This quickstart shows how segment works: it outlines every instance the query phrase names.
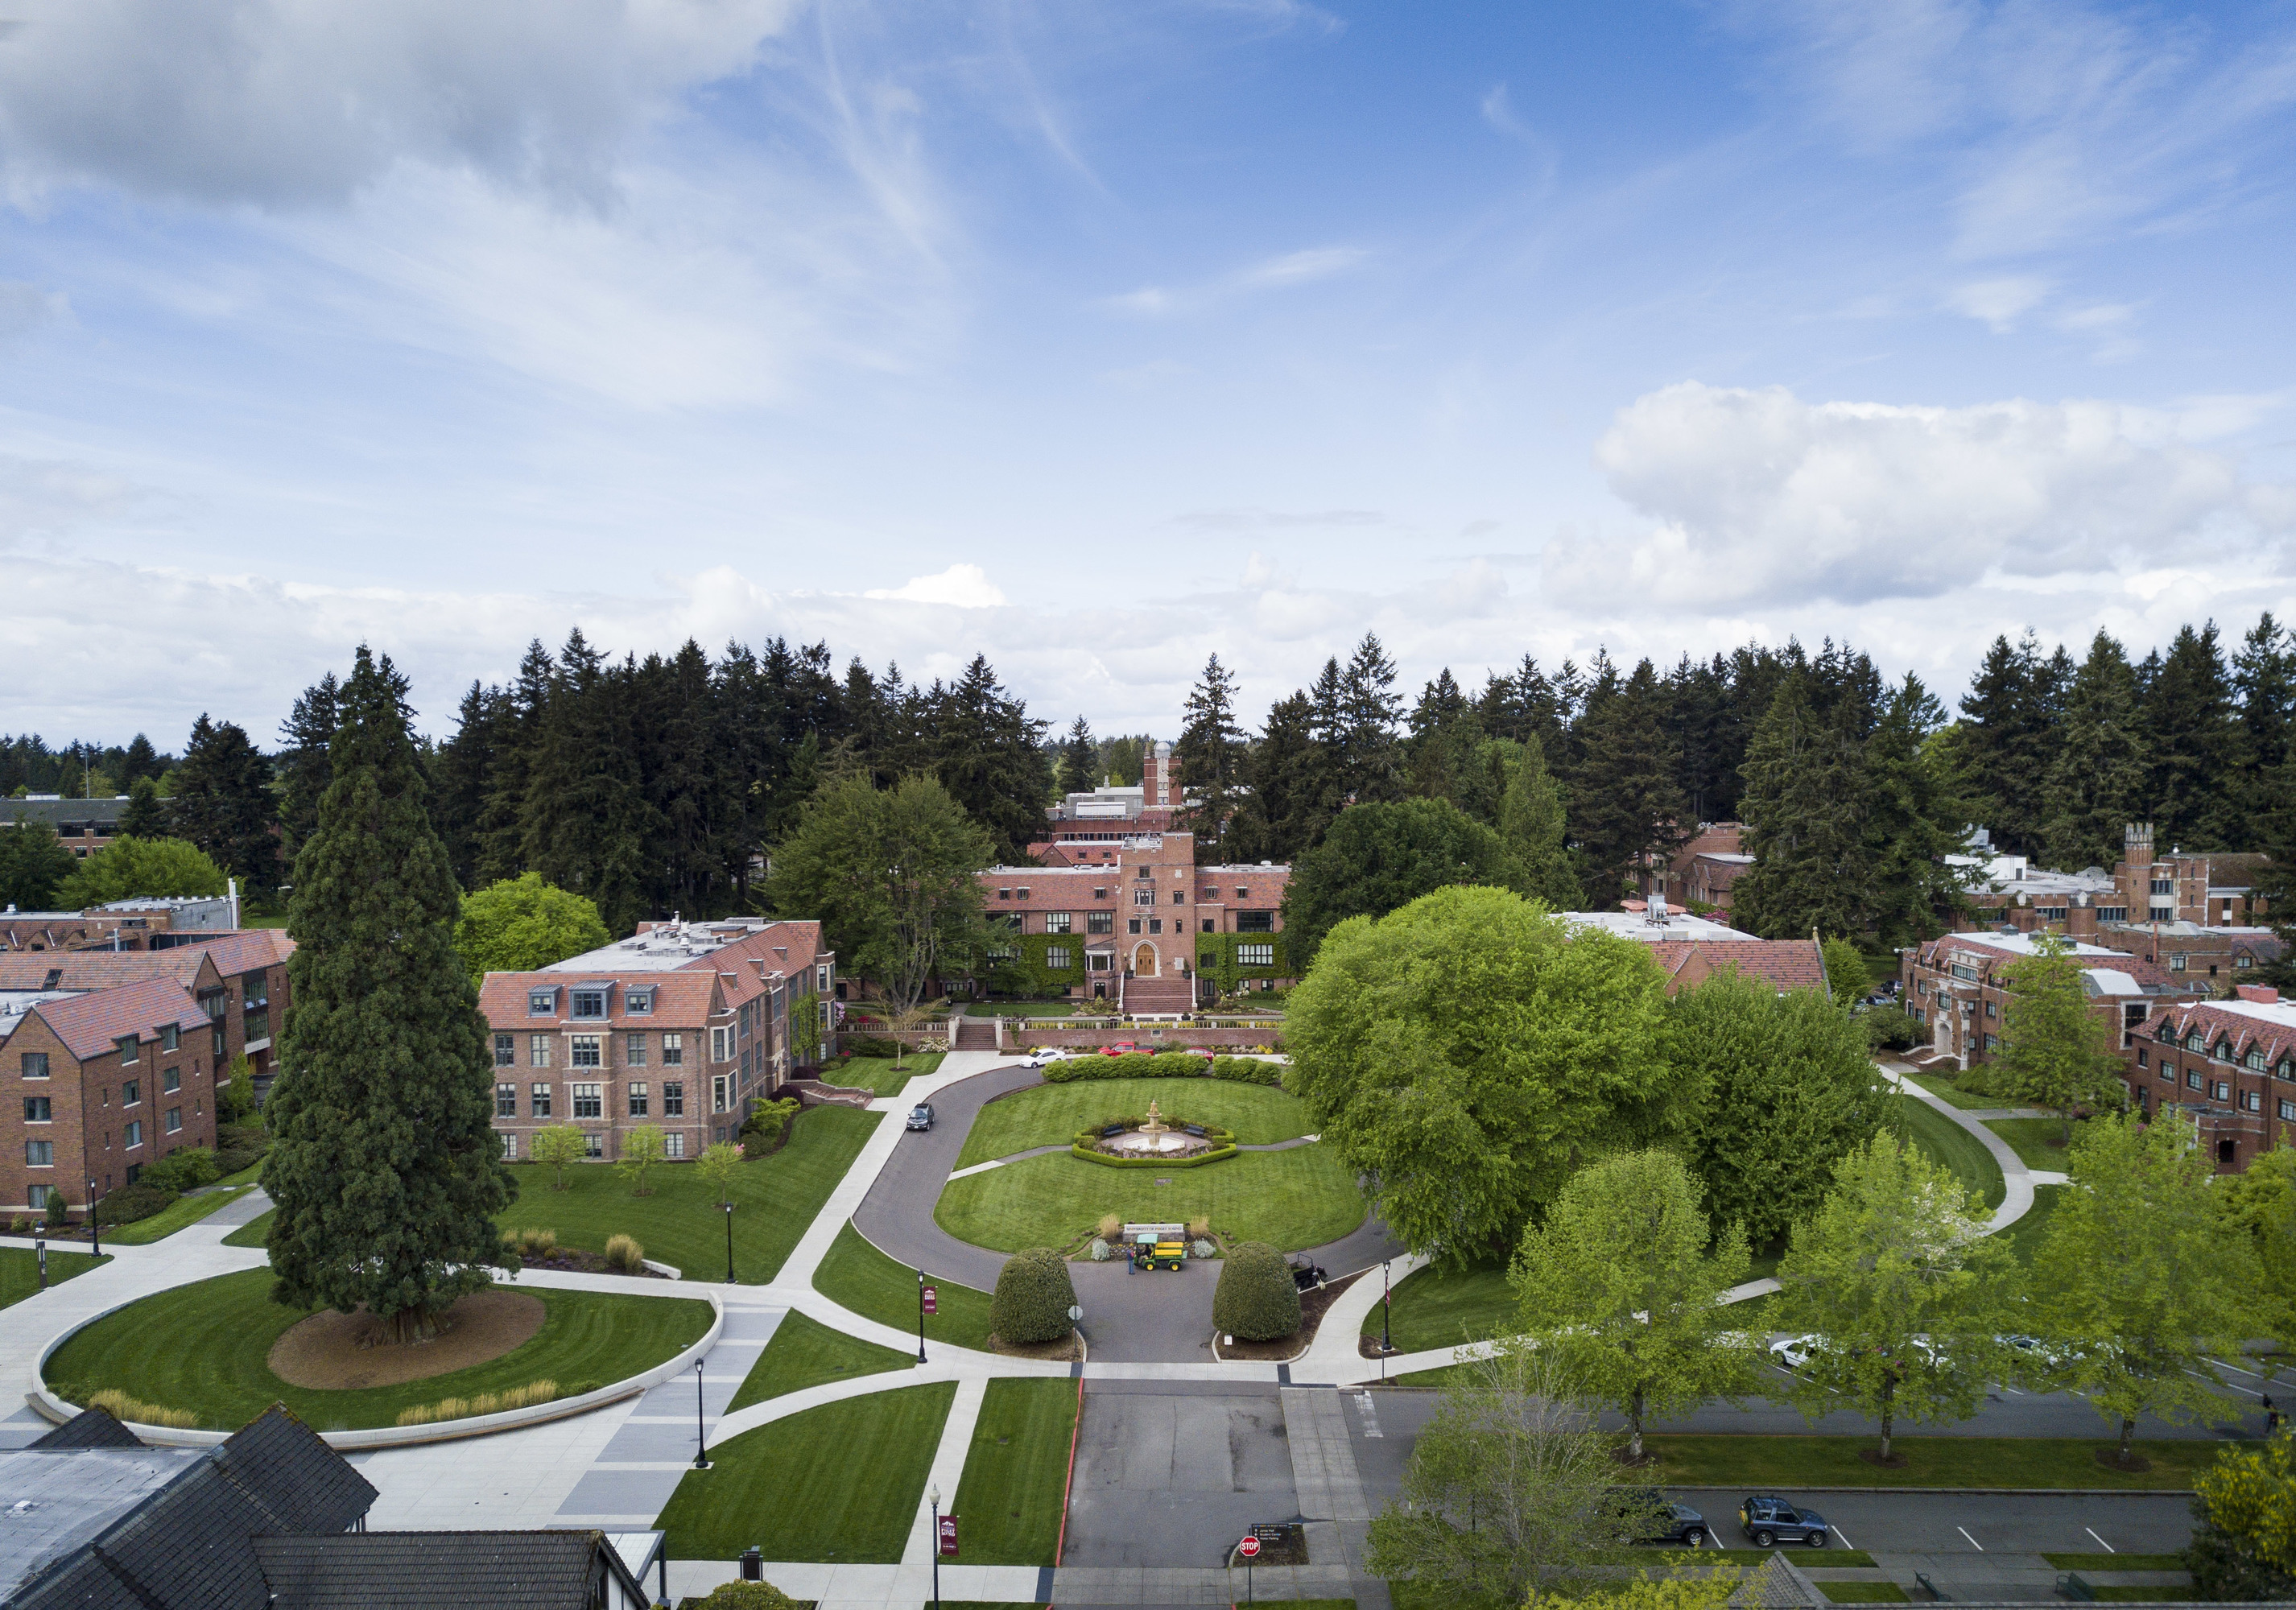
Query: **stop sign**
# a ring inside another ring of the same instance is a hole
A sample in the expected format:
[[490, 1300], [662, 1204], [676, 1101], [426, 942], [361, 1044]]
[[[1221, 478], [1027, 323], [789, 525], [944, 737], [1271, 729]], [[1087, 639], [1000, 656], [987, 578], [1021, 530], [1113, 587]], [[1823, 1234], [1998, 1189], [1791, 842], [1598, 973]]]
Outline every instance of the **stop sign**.
[[1247, 1536], [1242, 1539], [1238, 1546], [1238, 1553], [1247, 1560], [1256, 1557], [1260, 1550], [1260, 1544], [1256, 1536]]

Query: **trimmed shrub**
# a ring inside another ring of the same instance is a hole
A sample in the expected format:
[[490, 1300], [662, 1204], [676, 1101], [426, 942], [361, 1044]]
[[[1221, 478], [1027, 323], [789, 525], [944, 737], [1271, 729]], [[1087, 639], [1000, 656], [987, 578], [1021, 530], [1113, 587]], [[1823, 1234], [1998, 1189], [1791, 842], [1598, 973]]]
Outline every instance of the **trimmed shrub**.
[[875, 1037], [856, 1034], [840, 1036], [840, 1051], [848, 1056], [892, 1057], [906, 1050], [902, 1042], [892, 1037]]
[[779, 1143], [791, 1120], [803, 1105], [797, 1097], [784, 1097], [778, 1100], [764, 1103], [753, 1110], [741, 1128], [740, 1137], [745, 1160], [754, 1160], [764, 1155]]
[[1090, 1056], [1055, 1063], [1043, 1071], [1046, 1082], [1063, 1083], [1082, 1080], [1119, 1079], [1152, 1077], [1201, 1077], [1280, 1088], [1283, 1070], [1282, 1064], [1250, 1057], [1213, 1056], [1193, 1051], [1129, 1053], [1116, 1056]]
[[641, 1244], [626, 1234], [615, 1234], [606, 1242], [603, 1256], [608, 1266], [619, 1273], [636, 1275], [645, 1273]]
[[1868, 1044], [1874, 1048], [1907, 1049], [1918, 1044], [1927, 1038], [1922, 1026], [1901, 1006], [1878, 1006], [1862, 1014]]
[[138, 1183], [176, 1193], [213, 1183], [223, 1176], [216, 1154], [206, 1147], [180, 1148], [164, 1158], [146, 1166]]
[[680, 1610], [799, 1610], [799, 1603], [771, 1584], [761, 1581], [734, 1581], [719, 1584], [705, 1597], [688, 1597], [681, 1602]]
[[1072, 1327], [1067, 1310], [1077, 1302], [1066, 1261], [1052, 1248], [1032, 1248], [1010, 1256], [1000, 1271], [992, 1302], [991, 1328], [1005, 1343], [1019, 1344], [1056, 1341], [1069, 1335]]
[[1219, 1331], [1249, 1341], [1271, 1341], [1295, 1334], [1301, 1324], [1300, 1302], [1293, 1277], [1282, 1254], [1268, 1243], [1246, 1241], [1232, 1247], [1224, 1261], [1215, 1293], [1214, 1320]]
[[[52, 1229], [61, 1229], [70, 1222], [69, 1205], [61, 1190], [51, 1188], [45, 1210], [45, 1222]], [[30, 1220], [24, 1220], [25, 1227], [29, 1229]]]
[[176, 1199], [176, 1194], [140, 1181], [135, 1185], [123, 1187], [106, 1195], [95, 1206], [95, 1220], [102, 1225], [125, 1224], [138, 1221], [160, 1212]]

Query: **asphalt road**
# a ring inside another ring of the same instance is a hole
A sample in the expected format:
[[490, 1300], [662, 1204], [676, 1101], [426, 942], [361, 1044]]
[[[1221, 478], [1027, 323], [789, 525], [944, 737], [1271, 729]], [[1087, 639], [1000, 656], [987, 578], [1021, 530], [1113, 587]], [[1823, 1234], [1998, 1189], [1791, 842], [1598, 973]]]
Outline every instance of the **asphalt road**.
[[[2147, 1554], [2178, 1551], [2189, 1541], [2193, 1525], [2188, 1499], [2181, 1496], [1856, 1493], [1837, 1491], [1809, 1494], [1808, 1503], [1836, 1529], [1838, 1545], [1874, 1553], [1972, 1556], [1989, 1554], [2065, 1552]], [[1736, 1523], [1736, 1509], [1753, 1489], [1668, 1488], [1669, 1496], [1702, 1512], [1724, 1548], [1751, 1547]], [[1792, 1557], [1807, 1567], [1824, 1565], [1831, 1551], [1795, 1548]]]
[[1234, 1540], [1255, 1524], [1292, 1521], [1300, 1511], [1282, 1408], [1274, 1390], [1207, 1392], [1200, 1384], [1111, 1392], [1096, 1384], [1086, 1392], [1070, 1507], [1064, 1565], [1095, 1566], [1222, 1565]]

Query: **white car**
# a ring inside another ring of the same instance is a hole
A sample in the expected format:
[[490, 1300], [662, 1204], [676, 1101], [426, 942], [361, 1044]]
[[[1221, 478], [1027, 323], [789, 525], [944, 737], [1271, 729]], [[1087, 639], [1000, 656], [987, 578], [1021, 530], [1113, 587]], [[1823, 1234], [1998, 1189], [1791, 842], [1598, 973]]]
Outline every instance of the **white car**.
[[1073, 1058], [1077, 1054], [1071, 1051], [1058, 1048], [1040, 1047], [1029, 1053], [1020, 1060], [1022, 1067], [1032, 1069], [1040, 1069], [1056, 1063]]
[[1798, 1369], [1806, 1364], [1813, 1354], [1824, 1346], [1825, 1337], [1813, 1334], [1779, 1339], [1771, 1343], [1769, 1348], [1772, 1362], [1787, 1370]]

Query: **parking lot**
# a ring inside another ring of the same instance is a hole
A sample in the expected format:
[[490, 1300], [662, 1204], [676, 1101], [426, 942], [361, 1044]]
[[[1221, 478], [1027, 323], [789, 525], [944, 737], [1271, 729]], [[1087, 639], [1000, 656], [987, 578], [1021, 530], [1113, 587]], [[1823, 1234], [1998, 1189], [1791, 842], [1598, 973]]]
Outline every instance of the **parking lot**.
[[1300, 1512], [1280, 1400], [1271, 1386], [1223, 1392], [1202, 1382], [1173, 1384], [1095, 1381], [1086, 1392], [1062, 1564], [1078, 1566], [1220, 1565], [1236, 1539], [1256, 1524], [1290, 1521]]

